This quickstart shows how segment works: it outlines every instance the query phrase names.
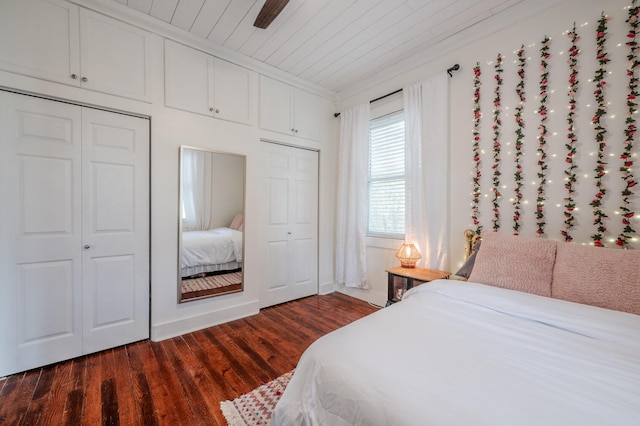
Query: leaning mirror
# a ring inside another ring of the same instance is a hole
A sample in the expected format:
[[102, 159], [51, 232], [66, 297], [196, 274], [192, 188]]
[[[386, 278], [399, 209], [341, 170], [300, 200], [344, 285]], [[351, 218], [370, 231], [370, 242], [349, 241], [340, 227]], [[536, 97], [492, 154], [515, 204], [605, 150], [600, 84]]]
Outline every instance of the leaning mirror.
[[179, 264], [180, 272], [178, 290], [179, 303], [236, 292], [243, 291], [244, 228], [245, 184], [245, 156], [185, 146], [180, 146], [179, 222]]

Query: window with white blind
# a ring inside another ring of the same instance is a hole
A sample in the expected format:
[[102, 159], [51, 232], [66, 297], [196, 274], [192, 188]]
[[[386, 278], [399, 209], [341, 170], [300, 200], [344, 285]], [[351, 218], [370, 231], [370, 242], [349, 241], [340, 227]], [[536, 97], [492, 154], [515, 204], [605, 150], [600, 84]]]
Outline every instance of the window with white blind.
[[404, 129], [404, 115], [402, 110], [370, 120], [370, 129], [369, 171], [368, 182], [368, 236], [403, 238], [405, 231], [405, 152]]

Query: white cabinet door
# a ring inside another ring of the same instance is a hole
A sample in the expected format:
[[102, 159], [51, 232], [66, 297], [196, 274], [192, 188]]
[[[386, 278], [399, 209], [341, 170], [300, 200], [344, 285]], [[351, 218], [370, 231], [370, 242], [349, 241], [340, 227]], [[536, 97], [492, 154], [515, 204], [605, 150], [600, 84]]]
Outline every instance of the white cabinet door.
[[327, 101], [319, 96], [312, 93], [264, 76], [260, 76], [260, 127], [263, 129], [319, 141], [322, 140], [323, 131], [322, 126], [328, 121], [322, 116], [327, 114], [325, 106]]
[[[80, 71], [79, 54], [78, 7], [59, 0], [42, 1], [38, 0], [0, 0], [0, 68], [13, 72], [62, 83], [77, 85]], [[76, 75], [75, 81], [71, 75]]]
[[319, 96], [303, 90], [295, 88], [294, 97], [294, 125], [296, 135], [302, 137], [314, 140], [322, 140], [322, 125], [326, 120], [323, 119], [323, 114], [326, 114], [323, 108], [323, 99]]
[[84, 326], [83, 353], [89, 353], [143, 339], [148, 337], [149, 325], [149, 168], [148, 164], [149, 142], [149, 122], [143, 119], [85, 108], [82, 115], [83, 129], [83, 286]]
[[170, 41], [165, 41], [165, 106], [170, 107], [240, 123], [251, 124], [251, 72], [247, 69], [196, 50]]
[[210, 56], [198, 51], [176, 43], [165, 41], [165, 106], [201, 114], [212, 115], [212, 111], [208, 110], [212, 107], [210, 99], [213, 89], [210, 85]]
[[251, 124], [251, 72], [247, 69], [215, 57], [214, 62], [214, 88], [213, 92], [214, 98], [213, 105], [216, 118], [224, 119], [240, 123]]
[[269, 143], [263, 143], [261, 147], [263, 162], [263, 179], [265, 183], [264, 194], [266, 211], [263, 231], [266, 257], [263, 262], [263, 272], [264, 282], [261, 294], [260, 307], [266, 307], [318, 293], [318, 152]]
[[149, 209], [148, 120], [0, 91], [0, 192], [4, 199], [0, 207], [0, 377], [149, 337]]
[[294, 90], [292, 86], [264, 76], [260, 76], [260, 128], [286, 134], [294, 134], [295, 131], [293, 123], [293, 111], [292, 106], [293, 102]]
[[0, 377], [77, 356], [82, 353], [82, 282], [81, 223], [75, 219], [81, 217], [81, 116], [79, 107], [58, 103], [39, 99], [0, 91], [0, 191], [3, 200], [0, 204], [0, 286], [2, 294], [0, 298]]
[[81, 71], [80, 80], [83, 87], [94, 90], [140, 100], [149, 101], [151, 88], [149, 75], [150, 61], [150, 47], [149, 34], [143, 31], [123, 23], [89, 11], [81, 10], [80, 15], [80, 43]]

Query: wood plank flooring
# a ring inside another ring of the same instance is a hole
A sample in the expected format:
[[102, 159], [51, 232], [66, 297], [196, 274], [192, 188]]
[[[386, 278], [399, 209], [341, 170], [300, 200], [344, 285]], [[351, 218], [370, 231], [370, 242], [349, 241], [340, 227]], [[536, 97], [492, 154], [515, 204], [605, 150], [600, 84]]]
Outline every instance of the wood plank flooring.
[[305, 349], [315, 340], [325, 334], [377, 310], [366, 302], [338, 293], [322, 296], [314, 296], [264, 309], [257, 315], [159, 342], [143, 341], [0, 379], [0, 425], [149, 425], [160, 424], [203, 425], [227, 425], [219, 407], [220, 401], [233, 399], [293, 369]]

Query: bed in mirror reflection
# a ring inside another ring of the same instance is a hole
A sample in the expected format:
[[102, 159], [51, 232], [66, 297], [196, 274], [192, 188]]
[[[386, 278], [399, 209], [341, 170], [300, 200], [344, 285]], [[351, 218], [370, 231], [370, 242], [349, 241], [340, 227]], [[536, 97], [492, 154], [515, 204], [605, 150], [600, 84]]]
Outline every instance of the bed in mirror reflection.
[[180, 303], [209, 297], [243, 291], [244, 245], [245, 172], [246, 157], [242, 155], [215, 151], [188, 146], [181, 146], [180, 151], [179, 240], [178, 258], [180, 274], [178, 282], [178, 299]]

